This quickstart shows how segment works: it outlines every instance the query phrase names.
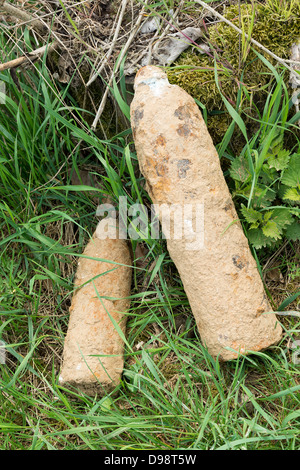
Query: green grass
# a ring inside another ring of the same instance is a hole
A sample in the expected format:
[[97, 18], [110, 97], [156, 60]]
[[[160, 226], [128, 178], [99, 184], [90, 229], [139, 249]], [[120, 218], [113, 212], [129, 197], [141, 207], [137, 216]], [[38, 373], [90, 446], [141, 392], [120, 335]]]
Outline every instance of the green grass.
[[[149, 204], [150, 200], [144, 188], [129, 130], [109, 141], [101, 141], [90, 130], [66, 89], [59, 90], [50, 79], [44, 63], [20, 76], [21, 93], [7, 72], [0, 75], [6, 86], [6, 102], [0, 106], [0, 267], [0, 339], [6, 342], [6, 364], [0, 364], [0, 449], [77, 449], [151, 449], [169, 450], [176, 449], [246, 449], [289, 450], [298, 449], [300, 444], [300, 394], [299, 365], [294, 363], [288, 341], [298, 337], [300, 322], [296, 316], [279, 316], [285, 332], [282, 342], [267, 351], [224, 364], [211, 358], [201, 344], [181, 282], [163, 241], [144, 238], [142, 264], [135, 261], [131, 308], [128, 317], [125, 370], [117, 394], [95, 399], [74, 391], [66, 392], [58, 382], [64, 338], [67, 330], [76, 261], [97, 223], [96, 210], [98, 203], [109, 196], [117, 205], [119, 196], [126, 196], [129, 207], [137, 201]], [[291, 272], [290, 281], [291, 293], [286, 287], [281, 294], [270, 284], [268, 291], [276, 308], [299, 288], [299, 245], [290, 242], [284, 251], [256, 254], [260, 270], [271, 257], [278, 259], [282, 272]], [[72, 184], [72, 173], [81, 178], [83, 169], [89, 170], [96, 178], [99, 187]], [[291, 309], [298, 310], [297, 298], [292, 298]], [[220, 147], [225, 154], [230, 144], [229, 140]], [[138, 242], [132, 241], [134, 253]]]

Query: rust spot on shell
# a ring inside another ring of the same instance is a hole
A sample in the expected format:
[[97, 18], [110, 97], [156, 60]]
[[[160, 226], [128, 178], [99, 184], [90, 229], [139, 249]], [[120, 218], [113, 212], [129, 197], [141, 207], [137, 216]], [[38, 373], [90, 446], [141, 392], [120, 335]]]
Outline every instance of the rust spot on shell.
[[185, 138], [191, 135], [191, 132], [189, 128], [188, 124], [184, 124], [180, 125], [176, 132], [177, 132], [178, 135]]
[[157, 144], [155, 145], [164, 146], [166, 145], [166, 141], [165, 137], [161, 134], [159, 134], [159, 135], [157, 138], [155, 142]]
[[177, 161], [178, 175], [179, 178], [182, 179], [186, 178], [187, 174], [187, 172], [190, 168], [191, 161], [188, 159], [182, 159]]
[[136, 109], [133, 114], [133, 117], [135, 125], [138, 125], [141, 119], [143, 118], [144, 114], [144, 110], [139, 108], [142, 108], [140, 107]]
[[196, 118], [200, 119], [199, 118], [198, 112], [197, 114], [198, 109], [194, 104], [189, 102], [181, 106], [180, 106], [175, 110], [174, 114], [178, 119], [186, 121], [190, 119]]
[[168, 173], [168, 169], [167, 166], [162, 163], [159, 163], [155, 165], [155, 169], [158, 176], [163, 177]]
[[179, 118], [178, 119], [182, 120], [186, 119], [187, 115], [186, 109], [186, 105], [184, 105], [179, 107], [178, 107], [174, 113], [175, 116]]
[[228, 200], [227, 201], [223, 209], [227, 212], [228, 211], [232, 209], [233, 209], [233, 204], [231, 200], [230, 199]]
[[256, 317], [258, 317], [265, 312], [265, 309], [263, 307], [259, 307], [256, 311]]
[[234, 255], [232, 258], [233, 264], [239, 269], [243, 269], [246, 265], [246, 264], [242, 257], [238, 255]]
[[[170, 182], [168, 178], [168, 167], [166, 163], [170, 157], [164, 157], [157, 151], [155, 154], [155, 158], [149, 156], [146, 160], [145, 163], [143, 174], [147, 175], [147, 184], [149, 185], [150, 179], [154, 177], [155, 182], [151, 187], [151, 193], [153, 198], [159, 198], [161, 193], [162, 194], [169, 191], [170, 186]], [[157, 175], [159, 178], [158, 180]]]

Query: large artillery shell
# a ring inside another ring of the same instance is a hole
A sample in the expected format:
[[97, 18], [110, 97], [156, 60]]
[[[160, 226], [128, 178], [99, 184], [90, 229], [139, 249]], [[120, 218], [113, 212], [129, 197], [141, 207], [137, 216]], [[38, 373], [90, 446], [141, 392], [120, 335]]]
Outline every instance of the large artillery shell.
[[[63, 363], [59, 379], [60, 384], [68, 387], [73, 386], [90, 395], [97, 394], [101, 395], [112, 390], [119, 384], [124, 364], [124, 341], [119, 332], [125, 334], [126, 322], [132, 278], [131, 269], [132, 260], [126, 240], [112, 239], [103, 239], [97, 238], [97, 229], [92, 240], [88, 243], [79, 262], [74, 287], [77, 288], [71, 303], [69, 324], [64, 346]], [[109, 300], [103, 297], [109, 297], [114, 300]], [[99, 258], [97, 260], [88, 258]]]
[[[281, 338], [282, 330], [267, 299], [257, 267], [240, 223], [229, 191], [221, 169], [219, 159], [199, 109], [192, 98], [180, 87], [169, 84], [166, 74], [156, 67], [147, 66], [140, 69], [135, 79], [135, 94], [131, 107], [131, 117], [134, 140], [141, 171], [146, 179], [148, 190], [154, 204], [171, 207], [175, 204], [184, 208], [191, 204], [194, 209], [194, 214], [198, 212], [197, 208], [204, 207], [204, 244], [193, 250], [190, 245], [189, 227], [195, 232], [196, 221], [189, 218], [184, 219], [185, 230], [181, 237], [169, 237], [167, 244], [168, 250], [180, 274], [202, 341], [212, 356], [219, 356], [222, 361], [236, 358], [238, 354], [262, 350], [278, 342]], [[175, 229], [178, 224], [171, 214], [171, 226]], [[163, 209], [159, 214], [162, 221]]]

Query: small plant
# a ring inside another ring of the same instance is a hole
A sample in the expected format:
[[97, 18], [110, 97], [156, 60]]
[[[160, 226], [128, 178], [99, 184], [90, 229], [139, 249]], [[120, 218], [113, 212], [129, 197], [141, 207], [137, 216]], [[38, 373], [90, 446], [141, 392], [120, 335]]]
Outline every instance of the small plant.
[[[254, 248], [273, 247], [284, 238], [295, 241], [300, 239], [300, 147], [290, 150], [285, 147], [285, 132], [295, 120], [295, 116], [290, 121], [286, 119], [289, 107], [289, 102], [283, 82], [278, 75], [278, 82], [274, 91], [269, 95], [261, 121], [260, 128], [251, 140], [246, 145], [240, 155], [232, 160], [229, 171], [230, 175], [234, 182], [233, 196], [240, 205], [240, 213], [245, 222], [247, 235], [250, 243]], [[281, 112], [278, 111], [281, 104]]]

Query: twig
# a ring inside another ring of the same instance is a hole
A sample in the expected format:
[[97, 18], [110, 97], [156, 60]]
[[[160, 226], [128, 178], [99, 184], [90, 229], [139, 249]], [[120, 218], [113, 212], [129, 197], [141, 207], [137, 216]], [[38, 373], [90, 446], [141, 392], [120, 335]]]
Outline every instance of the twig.
[[[182, 0], [181, 1], [177, 8], [173, 14], [170, 21], [166, 20], [162, 15], [158, 14], [158, 15], [161, 19], [167, 23], [167, 24], [164, 30], [159, 36], [158, 40], [155, 43], [156, 48], [162, 41], [165, 37], [171, 28], [175, 29], [178, 33], [180, 33], [187, 39], [192, 43], [197, 46], [198, 44], [192, 41], [183, 33], [179, 27], [176, 27], [175, 22], [173, 25], [173, 21], [175, 20], [179, 13], [184, 3], [184, 1]], [[152, 42], [151, 44], [151, 50], [152, 48]], [[151, 56], [149, 60], [150, 61], [151, 60]]]
[[300, 64], [300, 61], [298, 60], [286, 59], [284, 60], [288, 63], [296, 64]]
[[[48, 13], [44, 13], [38, 17], [42, 22], [45, 18], [52, 17], [56, 14], [61, 12], [64, 11], [63, 8], [57, 8], [55, 11], [55, 13], [52, 11]], [[81, 5], [88, 2], [90, 2], [93, 0], [83, 0], [81, 1], [70, 5], [70, 8], [77, 7], [75, 6]], [[31, 16], [31, 18], [25, 21], [18, 26], [22, 26], [28, 24], [30, 25], [33, 21], [36, 21], [36, 18], [32, 18]], [[9, 27], [6, 29], [10, 29], [16, 26], [11, 26], [13, 27]], [[0, 8], [1, 6], [1, 1], [3, 2], [4, 0], [0, 0]]]
[[43, 23], [41, 20], [33, 18], [32, 15], [31, 15], [24, 11], [20, 9], [15, 7], [9, 3], [5, 2], [4, 0], [0, 0], [0, 9], [4, 11], [6, 13], [19, 19], [20, 19], [25, 22], [30, 22], [32, 27], [37, 30], [41, 33], [46, 33], [44, 32], [48, 29], [47, 28]]
[[288, 311], [286, 312], [278, 311], [273, 312], [277, 315], [285, 316], [289, 316], [300, 317], [300, 312], [296, 311]]
[[112, 75], [107, 86], [102, 98], [101, 102], [98, 109], [94, 120], [91, 127], [92, 130], [95, 130], [98, 122], [104, 110], [106, 103], [109, 91], [109, 89], [112, 84], [113, 79], [114, 75], [112, 73]]
[[32, 62], [39, 58], [41, 56], [47, 51], [48, 52], [56, 47], [56, 43], [52, 43], [54, 44], [48, 45], [48, 44], [37, 49], [25, 55], [2, 64], [0, 64], [0, 72], [11, 68], [15, 68], [27, 62]]
[[[156, 47], [167, 34], [171, 26], [179, 32], [181, 32], [180, 29], [176, 28], [173, 23], [167, 22], [167, 25], [162, 33], [160, 33], [160, 25], [159, 27], [149, 42], [147, 48], [140, 54], [136, 53], [137, 57], [133, 60], [131, 60], [130, 67], [133, 67], [135, 64], [140, 63], [144, 66], [146, 65], [150, 65], [152, 61], [152, 49], [154, 42]], [[184, 3], [184, 0], [181, 0], [178, 7], [172, 16], [172, 21], [176, 18], [180, 11], [180, 10]], [[164, 20], [166, 20], [159, 13], [158, 16]], [[195, 45], [199, 45], [196, 42]], [[147, 58], [143, 58], [147, 55]]]
[[[150, 42], [148, 48], [149, 49], [148, 54], [147, 65], [150, 65], [151, 62], [153, 57], [155, 58], [154, 53], [152, 58], [152, 49], [154, 41], [155, 43], [155, 47], [158, 48], [158, 46], [162, 41], [165, 37], [171, 28], [175, 29], [178, 32], [182, 34], [189, 40], [191, 38], [189, 38], [177, 27], [173, 24], [173, 20], [175, 20], [181, 9], [183, 5], [184, 1], [182, 0], [181, 0], [179, 5], [173, 14], [171, 18], [172, 24], [171, 22], [166, 20], [162, 15], [158, 14], [159, 17], [163, 20], [167, 22], [167, 24], [164, 30], [160, 35], [158, 29], [156, 33]], [[159, 33], [159, 37], [157, 41], [155, 41], [156, 38]], [[195, 45], [197, 45], [196, 42]]]
[[101, 65], [97, 71], [93, 74], [86, 85], [86, 87], [90, 86], [96, 79], [100, 74], [107, 63], [112, 53], [118, 37], [121, 25], [124, 15], [128, 0], [122, 0], [122, 4], [121, 9], [113, 38], [109, 49]]
[[226, 18], [215, 10], [215, 9], [211, 7], [201, 0], [194, 0], [196, 4], [197, 3], [201, 5], [201, 6], [209, 11], [214, 15], [226, 23], [234, 29], [240, 34], [244, 35], [246, 39], [247, 39], [253, 44], [261, 49], [273, 58], [278, 62], [280, 63], [291, 72], [296, 75], [298, 75], [297, 72], [290, 67], [285, 60], [279, 57], [264, 46], [260, 43], [254, 39], [250, 37], [239, 28]]
[[[122, 62], [140, 26], [144, 12], [144, 6], [139, 14], [139, 16], [136, 22], [135, 26], [132, 30], [130, 35], [126, 43], [120, 53], [113, 71], [108, 84], [105, 91], [100, 104], [94, 120], [91, 127], [92, 130], [95, 130], [98, 122], [102, 114], [105, 107], [106, 102], [109, 91], [116, 73], [117, 73]], [[145, 5], [149, 2], [146, 0]]]

